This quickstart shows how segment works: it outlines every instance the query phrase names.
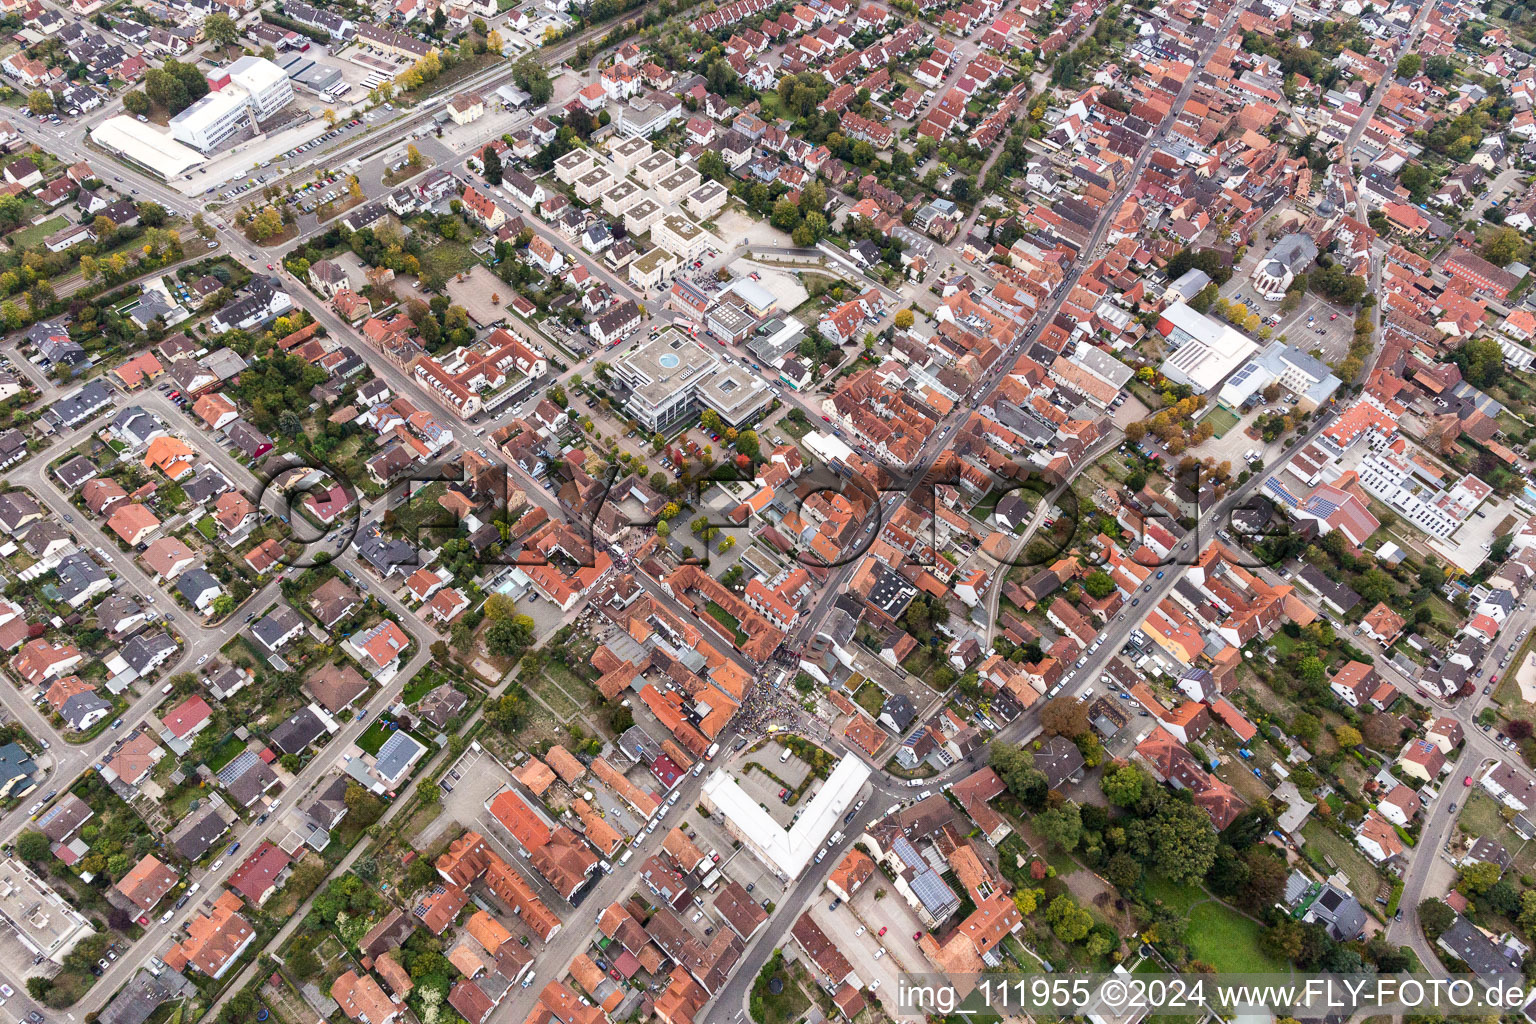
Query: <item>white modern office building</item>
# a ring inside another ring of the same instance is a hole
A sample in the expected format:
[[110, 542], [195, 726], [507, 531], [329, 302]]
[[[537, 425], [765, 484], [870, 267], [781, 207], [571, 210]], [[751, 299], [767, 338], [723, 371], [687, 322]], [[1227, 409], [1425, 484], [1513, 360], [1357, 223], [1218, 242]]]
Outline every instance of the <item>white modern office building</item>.
[[283, 69], [270, 60], [254, 56], [242, 56], [228, 67], [228, 81], [246, 91], [247, 104], [257, 122], [265, 122], [293, 101], [294, 93], [291, 81]]
[[292, 83], [281, 67], [265, 58], [246, 56], [237, 60], [222, 73], [209, 80], [213, 90], [173, 117], [169, 123], [172, 138], [205, 153], [218, 148], [244, 127], [257, 125], [271, 118], [289, 104], [294, 98]]
[[173, 138], [193, 148], [206, 153], [215, 149], [249, 123], [248, 108], [243, 94], [227, 89], [209, 93], [193, 103], [170, 120], [169, 127]]

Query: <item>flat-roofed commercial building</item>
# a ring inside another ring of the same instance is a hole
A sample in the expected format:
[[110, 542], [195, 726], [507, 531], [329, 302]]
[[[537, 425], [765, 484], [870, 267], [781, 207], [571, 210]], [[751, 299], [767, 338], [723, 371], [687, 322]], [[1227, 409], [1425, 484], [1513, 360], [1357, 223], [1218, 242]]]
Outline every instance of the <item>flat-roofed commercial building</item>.
[[854, 754], [846, 754], [788, 831], [784, 829], [761, 805], [724, 771], [717, 769], [705, 781], [702, 800], [706, 809], [721, 820], [728, 833], [737, 839], [780, 879], [788, 881], [799, 877], [854, 802], [871, 773], [867, 765]]
[[1156, 327], [1174, 350], [1163, 362], [1160, 368], [1165, 375], [1177, 382], [1188, 385], [1195, 393], [1201, 394], [1217, 389], [1236, 369], [1257, 352], [1258, 344], [1232, 327], [1208, 318], [1181, 301], [1163, 310]]
[[713, 409], [729, 424], [736, 425], [745, 421], [768, 402], [772, 394], [764, 382], [737, 367], [727, 365], [706, 346], [675, 329], [668, 329], [656, 338], [640, 344], [614, 361], [612, 371], [628, 393], [623, 404], [649, 433], [693, 415], [702, 405]]
[[0, 861], [0, 914], [11, 924], [15, 934], [28, 949], [60, 965], [71, 949], [82, 940], [94, 934], [89, 922], [58, 893], [17, 859]]
[[215, 149], [249, 123], [249, 112], [243, 90], [226, 90], [208, 93], [171, 119], [169, 125], [172, 137], [185, 144], [206, 153]]

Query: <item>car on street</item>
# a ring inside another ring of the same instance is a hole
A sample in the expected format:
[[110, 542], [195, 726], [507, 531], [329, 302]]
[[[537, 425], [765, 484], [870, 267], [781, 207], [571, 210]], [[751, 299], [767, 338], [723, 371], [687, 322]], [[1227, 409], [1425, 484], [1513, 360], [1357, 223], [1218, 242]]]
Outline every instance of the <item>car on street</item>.
[[1471, 775], [1464, 776], [1464, 786], [1469, 787], [1471, 786], [1473, 781]]
[[0, 995], [2, 995], [6, 998], [11, 998], [15, 994], [13, 989], [8, 984], [0, 983]]
[[877, 934], [877, 937], [881, 937], [885, 935], [888, 930], [888, 927], [882, 927]]

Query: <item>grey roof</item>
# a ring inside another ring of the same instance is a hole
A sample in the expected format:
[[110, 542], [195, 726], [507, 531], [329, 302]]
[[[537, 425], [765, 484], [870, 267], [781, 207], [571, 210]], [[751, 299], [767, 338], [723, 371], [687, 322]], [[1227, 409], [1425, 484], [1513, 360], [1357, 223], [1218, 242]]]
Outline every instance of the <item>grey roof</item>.
[[225, 785], [226, 790], [241, 806], [248, 807], [268, 789], [277, 782], [277, 777], [271, 766], [258, 759], [241, 777]]
[[174, 652], [177, 647], [175, 640], [163, 630], [152, 634], [135, 636], [122, 647], [121, 652], [123, 658], [137, 671], [141, 673], [148, 671], [155, 662]]
[[210, 803], [186, 819], [167, 836], [179, 854], [189, 860], [196, 860], [203, 856], [228, 829], [229, 825], [216, 805]]
[[1454, 922], [1439, 938], [1439, 944], [1463, 961], [1483, 981], [1519, 973], [1520, 957], [1512, 952], [1502, 950], [1464, 916], [1458, 914]]
[[111, 711], [112, 704], [93, 693], [83, 692], [71, 696], [60, 709], [60, 715], [76, 729], [83, 728], [84, 721], [91, 714], [102, 711]]
[[897, 693], [889, 696], [882, 706], [880, 716], [881, 720], [888, 720], [898, 732], [904, 731], [911, 723], [916, 715], [916, 708], [905, 695]]
[[88, 555], [82, 552], [76, 552], [64, 557], [57, 566], [58, 590], [61, 597], [67, 601], [84, 592], [95, 585], [108, 580], [107, 572]]
[[36, 827], [53, 842], [63, 842], [76, 832], [83, 823], [93, 816], [94, 812], [91, 806], [72, 793], [66, 792], [57, 803], [37, 818]]
[[416, 566], [419, 562], [418, 552], [409, 543], [384, 534], [376, 522], [364, 528], [363, 534], [355, 543], [359, 555], [381, 574], [386, 577], [407, 567]]
[[41, 506], [28, 494], [21, 491], [11, 491], [0, 495], [0, 525], [8, 531], [14, 531], [28, 516], [35, 516], [41, 512]]
[[101, 380], [93, 380], [78, 391], [54, 402], [48, 411], [49, 418], [64, 427], [71, 428], [82, 424], [110, 405], [112, 401], [112, 393]]
[[95, 609], [99, 623], [110, 631], [115, 632], [119, 630], [118, 624], [127, 619], [143, 614], [143, 608], [130, 597], [118, 594], [110, 594]]
[[1063, 736], [1057, 735], [1047, 740], [1035, 755], [1035, 764], [1047, 777], [1049, 788], [1058, 789], [1072, 777], [1083, 769], [1085, 760], [1075, 743]]
[[329, 828], [337, 824], [346, 813], [345, 794], [350, 780], [344, 776], [336, 776], [325, 789], [320, 792], [306, 810], [307, 814], [322, 826]]
[[915, 848], [905, 837], [898, 837], [893, 845], [893, 851], [914, 874], [909, 883], [913, 892], [935, 918], [942, 919], [959, 906], [960, 900], [938, 872], [928, 865]]
[[195, 604], [199, 596], [210, 589], [221, 589], [217, 579], [204, 569], [200, 567], [194, 567], [185, 571], [177, 580], [178, 591], [190, 602]]
[[448, 683], [443, 683], [427, 693], [417, 704], [416, 712], [419, 717], [430, 722], [440, 729], [467, 704], [467, 698]]
[[97, 474], [99, 468], [92, 462], [83, 456], [77, 456], [61, 464], [55, 470], [55, 474], [60, 481], [65, 486], [71, 489], [77, 488]]
[[247, 367], [246, 361], [234, 349], [222, 347], [209, 353], [200, 360], [202, 366], [221, 380], [227, 380], [237, 375]]
[[1507, 869], [1511, 861], [1510, 855], [1503, 845], [1496, 840], [1485, 836], [1479, 836], [1470, 846], [1464, 860], [1469, 860], [1475, 862], [1496, 864], [1501, 870]]
[[269, 738], [272, 746], [284, 754], [297, 753], [305, 749], [326, 731], [325, 724], [317, 714], [307, 706], [271, 731]]
[[245, 774], [261, 758], [255, 750], [244, 750], [217, 772], [217, 777], [221, 783], [227, 785], [235, 781]]
[[272, 439], [243, 419], [237, 419], [228, 426], [226, 432], [232, 444], [237, 445], [248, 457], [254, 457], [263, 446], [272, 447]]
[[1274, 245], [1266, 256], [1266, 260], [1278, 261], [1293, 273], [1300, 273], [1305, 271], [1317, 257], [1318, 253], [1316, 245], [1310, 237], [1300, 232], [1294, 232], [1283, 237]]
[[28, 753], [14, 741], [0, 746], [0, 785], [11, 782], [19, 778], [33, 774], [36, 770], [36, 766]]
[[202, 504], [232, 488], [230, 481], [215, 467], [210, 464], [203, 464], [192, 479], [181, 485], [184, 493], [195, 502]]
[[1351, 941], [1361, 934], [1367, 921], [1366, 913], [1353, 895], [1341, 891], [1330, 885], [1324, 885], [1322, 891], [1309, 909], [1309, 914], [1313, 919], [1326, 925], [1331, 937], [1338, 941]]
[[402, 729], [393, 733], [385, 742], [377, 754], [374, 769], [379, 778], [387, 780], [395, 780], [404, 772], [411, 761], [424, 753], [426, 748]]
[[130, 439], [137, 445], [146, 444], [157, 434], [167, 433], [167, 426], [158, 416], [138, 406], [130, 406], [121, 410], [113, 419], [111, 424], [114, 431]]
[[279, 604], [274, 610], [251, 625], [251, 631], [256, 638], [270, 650], [275, 648], [284, 637], [298, 627], [302, 627], [302, 621], [297, 613], [288, 604]]
[[180, 972], [167, 968], [159, 977], [141, 968], [133, 979], [118, 992], [109, 1004], [100, 1011], [96, 1019], [99, 1024], [143, 1024], [166, 1001], [190, 992], [193, 987]]
[[1312, 591], [1329, 600], [1335, 605], [1346, 612], [1359, 604], [1361, 597], [1346, 584], [1333, 582], [1315, 567], [1309, 564], [1304, 564], [1297, 573], [1297, 578]]

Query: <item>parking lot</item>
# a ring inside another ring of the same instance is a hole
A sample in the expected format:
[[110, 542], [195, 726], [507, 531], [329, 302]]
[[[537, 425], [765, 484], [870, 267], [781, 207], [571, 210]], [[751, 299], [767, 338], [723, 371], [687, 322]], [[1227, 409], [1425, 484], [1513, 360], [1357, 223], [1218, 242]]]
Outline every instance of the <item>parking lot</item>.
[[697, 807], [682, 806], [674, 824], [685, 832], [701, 852], [708, 856], [718, 853], [721, 859], [715, 865], [728, 877], [748, 888], [753, 898], [761, 905], [765, 900], [776, 905], [782, 898], [784, 890], [780, 882], [764, 865], [745, 849], [738, 849], [719, 819], [706, 815]]
[[1354, 327], [1353, 319], [1319, 297], [1309, 294], [1303, 300], [1300, 306], [1274, 329], [1276, 337], [1284, 337], [1287, 343], [1326, 362], [1332, 363], [1345, 359], [1353, 339]]
[[[441, 779], [443, 812], [430, 822], [415, 839], [415, 846], [425, 849], [441, 840], [455, 838], [461, 828], [480, 828], [475, 823], [484, 812], [484, 805], [500, 789], [512, 780], [493, 757], [470, 747]], [[460, 778], [452, 777], [456, 771]]]
[[[865, 986], [875, 986], [875, 994], [883, 1000], [894, 1000], [899, 974], [928, 970], [928, 963], [913, 936], [922, 933], [922, 926], [911, 909], [884, 876], [877, 873], [855, 895], [852, 903], [830, 911], [832, 896], [823, 891], [811, 910], [811, 915], [847, 958]], [[875, 895], [883, 889], [886, 897], [876, 900]], [[886, 1002], [888, 1008], [894, 1007], [894, 1002]]]
[[810, 767], [792, 754], [786, 761], [781, 759], [788, 749], [770, 740], [757, 750], [744, 752], [728, 772], [746, 792], [757, 800], [781, 827], [788, 829], [798, 815], [798, 809], [808, 804], [820, 787], [820, 781], [813, 781], [799, 797], [793, 807], [780, 798], [780, 792], [786, 789], [792, 793], [810, 774]]

